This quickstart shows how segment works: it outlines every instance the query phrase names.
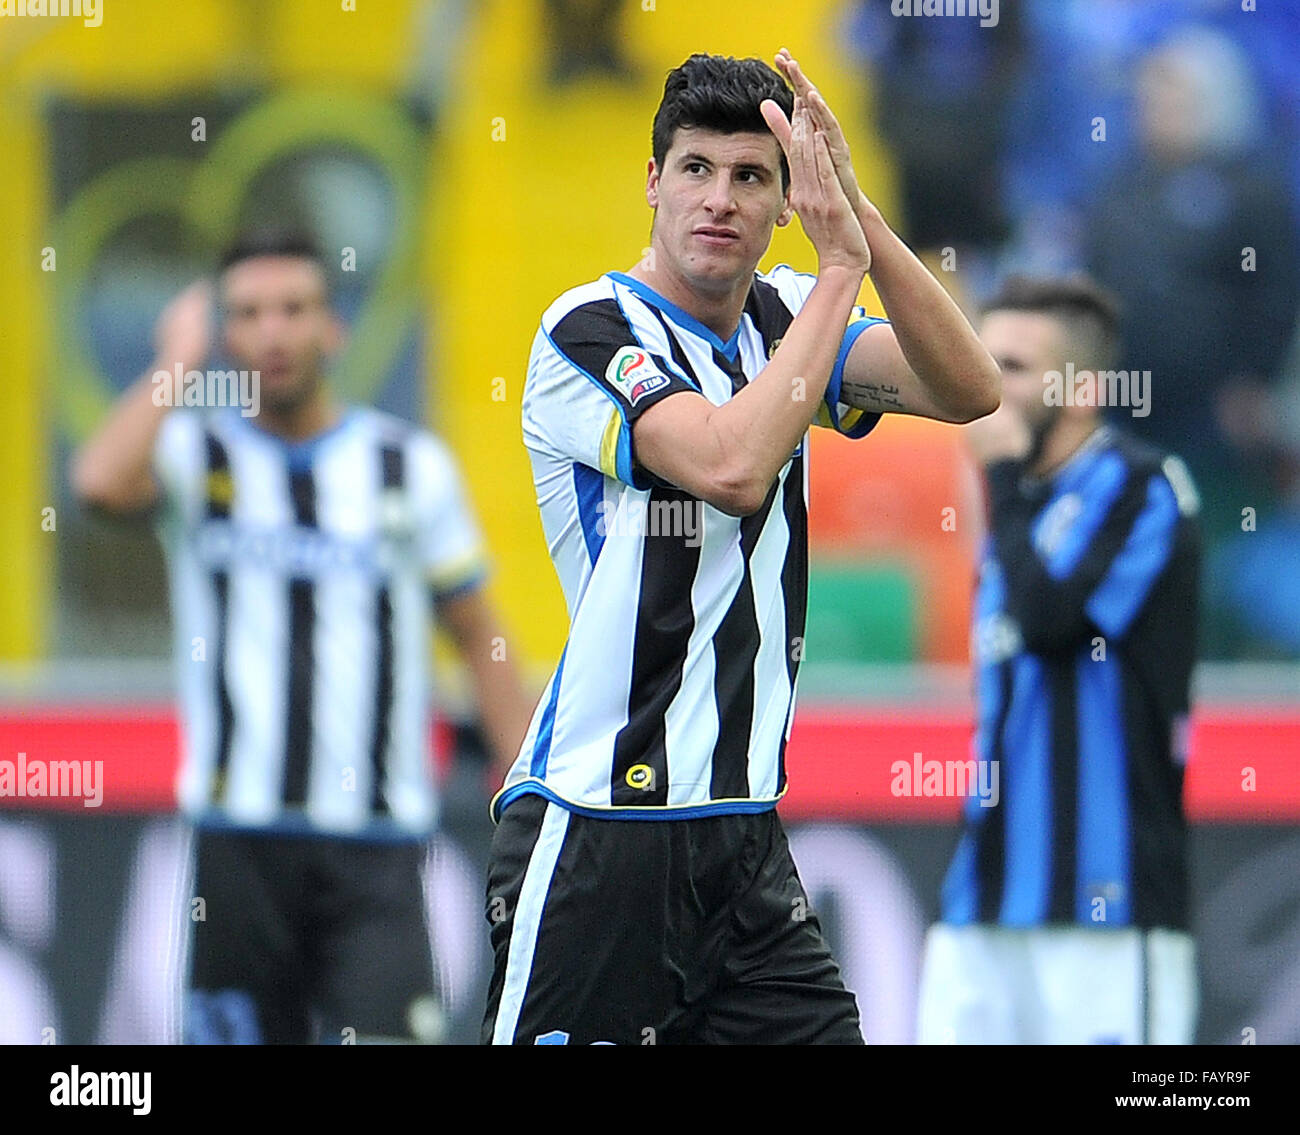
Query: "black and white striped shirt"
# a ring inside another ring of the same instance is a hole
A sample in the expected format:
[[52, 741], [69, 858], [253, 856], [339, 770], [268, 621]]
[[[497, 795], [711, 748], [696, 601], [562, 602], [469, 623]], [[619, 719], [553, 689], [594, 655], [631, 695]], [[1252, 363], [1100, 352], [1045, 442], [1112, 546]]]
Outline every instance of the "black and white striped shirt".
[[[494, 816], [521, 793], [536, 792], [581, 814], [650, 819], [765, 810], [785, 791], [784, 752], [792, 718], [807, 595], [807, 437], [792, 453], [757, 514], [735, 518], [662, 481], [635, 463], [631, 426], [648, 407], [678, 391], [694, 390], [720, 406], [762, 370], [816, 281], [783, 265], [755, 277], [738, 330], [727, 342], [639, 281], [616, 271], [564, 294], [545, 312], [532, 349], [523, 402], [523, 429], [547, 543], [566, 599], [571, 622], [569, 638], [494, 809]], [[859, 307], [848, 327], [818, 421], [853, 437], [864, 436], [878, 420], [837, 400], [844, 361], [855, 338], [875, 321]]]
[[337, 425], [309, 441], [290, 444], [242, 418], [237, 411], [172, 411], [160, 431], [153, 464], [166, 501], [161, 525], [169, 564], [184, 739], [178, 794], [183, 810], [203, 824], [382, 838], [412, 838], [427, 834], [436, 821], [436, 797], [428, 755], [429, 637], [432, 598], [476, 585], [483, 571], [480, 540], [448, 450], [432, 436], [375, 410], [350, 407]]

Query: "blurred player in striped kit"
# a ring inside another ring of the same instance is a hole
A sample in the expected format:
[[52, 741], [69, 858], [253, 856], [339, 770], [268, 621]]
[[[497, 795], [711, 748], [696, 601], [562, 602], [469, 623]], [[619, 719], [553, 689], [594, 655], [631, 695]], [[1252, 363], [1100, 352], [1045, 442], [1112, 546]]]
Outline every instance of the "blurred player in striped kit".
[[100, 431], [78, 453], [72, 477], [80, 499], [117, 514], [156, 509], [170, 570], [178, 679], [185, 725], [179, 801], [197, 825], [195, 893], [206, 903], [205, 918], [194, 922], [185, 1039], [201, 1043], [302, 1043], [314, 1038], [401, 1041], [436, 1040], [440, 1023], [420, 875], [425, 843], [437, 820], [437, 799], [428, 756], [428, 635], [433, 607], [468, 665], [489, 743], [501, 762], [514, 756], [530, 711], [510, 662], [493, 660], [498, 623], [484, 599], [481, 543], [448, 449], [432, 435], [383, 413], [339, 402], [324, 379], [326, 364], [344, 332], [330, 306], [326, 267], [308, 239], [269, 231], [240, 239], [220, 262], [220, 297], [225, 354], [256, 376], [260, 407], [168, 408], [178, 392], [155, 378], [201, 369], [211, 350], [210, 288], [197, 284], [173, 301], [157, 322], [155, 368], [126, 392]]
[[1186, 831], [1181, 802], [1190, 680], [1196, 647], [1199, 551], [1197, 494], [1180, 459], [1135, 442], [1104, 421], [1099, 407], [1125, 388], [1114, 372], [1116, 313], [1111, 300], [1085, 279], [1015, 279], [987, 307], [980, 335], [1003, 371], [1003, 406], [963, 432], [987, 474], [991, 531], [980, 574], [972, 649], [977, 672], [976, 759], [999, 764], [1001, 797], [991, 808], [973, 796], [967, 801], [966, 829], [944, 883], [941, 919], [928, 936], [921, 996], [919, 1038], [923, 1043], [1191, 1043], [1198, 1001], [1188, 905]]

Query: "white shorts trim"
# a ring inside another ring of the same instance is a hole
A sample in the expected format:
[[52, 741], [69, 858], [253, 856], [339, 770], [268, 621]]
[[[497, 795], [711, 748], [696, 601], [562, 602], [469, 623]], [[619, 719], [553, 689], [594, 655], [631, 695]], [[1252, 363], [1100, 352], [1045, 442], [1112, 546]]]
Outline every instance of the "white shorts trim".
[[492, 1044], [512, 1044], [530, 978], [533, 958], [543, 912], [552, 877], [567, 831], [569, 811], [549, 802], [524, 877], [512, 923], [503, 988], [494, 1024]]

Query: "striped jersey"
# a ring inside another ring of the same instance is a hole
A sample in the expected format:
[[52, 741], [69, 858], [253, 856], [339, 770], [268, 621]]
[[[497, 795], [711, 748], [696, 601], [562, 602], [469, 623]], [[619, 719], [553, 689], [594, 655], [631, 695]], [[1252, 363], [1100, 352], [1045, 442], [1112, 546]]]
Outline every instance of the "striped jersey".
[[[493, 809], [494, 816], [521, 793], [538, 793], [580, 814], [649, 819], [766, 810], [786, 789], [784, 754], [793, 712], [807, 595], [807, 435], [790, 455], [756, 514], [735, 518], [653, 475], [636, 461], [631, 427], [649, 407], [679, 391], [695, 391], [721, 406], [762, 370], [817, 280], [783, 265], [754, 279], [739, 326], [728, 341], [642, 283], [618, 271], [564, 293], [544, 314], [531, 350], [521, 418], [546, 540], [571, 617], [568, 640]], [[851, 437], [863, 437], [879, 419], [838, 401], [848, 348], [874, 320], [858, 307], [848, 325], [818, 421]]]
[[1103, 427], [1047, 482], [1026, 481], [1017, 462], [1000, 462], [989, 469], [991, 537], [981, 566], [972, 647], [977, 673], [978, 722], [974, 746], [977, 761], [997, 763], [999, 791], [989, 808], [976, 795], [967, 799], [965, 830], [942, 890], [942, 919], [952, 923], [982, 922], [1022, 927], [1044, 924], [1186, 928], [1188, 917], [1186, 832], [1181, 803], [1190, 679], [1196, 649], [1199, 559], [1196, 492], [1183, 464]]
[[234, 410], [170, 412], [164, 421], [155, 449], [154, 472], [164, 492], [161, 528], [170, 574], [178, 681], [184, 728], [178, 795], [183, 810], [201, 824], [382, 839], [421, 838], [435, 825], [437, 809], [429, 755], [429, 637], [432, 599], [475, 586], [483, 571], [480, 539], [449, 452], [439, 440], [386, 414], [350, 407], [334, 427], [303, 443], [290, 443], [261, 429]]

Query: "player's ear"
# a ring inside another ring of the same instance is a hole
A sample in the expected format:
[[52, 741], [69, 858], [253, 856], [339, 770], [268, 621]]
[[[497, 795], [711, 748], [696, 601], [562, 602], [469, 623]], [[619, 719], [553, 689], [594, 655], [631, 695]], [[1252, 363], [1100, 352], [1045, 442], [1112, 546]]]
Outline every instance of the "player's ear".
[[651, 209], [657, 209], [659, 204], [658, 193], [658, 185], [660, 177], [655, 161], [652, 157], [648, 162], [647, 169], [646, 200]]
[[782, 208], [777, 218], [776, 223], [777, 227], [784, 227], [788, 226], [793, 217], [793, 208], [790, 201], [789, 189], [787, 188], [785, 194]]

